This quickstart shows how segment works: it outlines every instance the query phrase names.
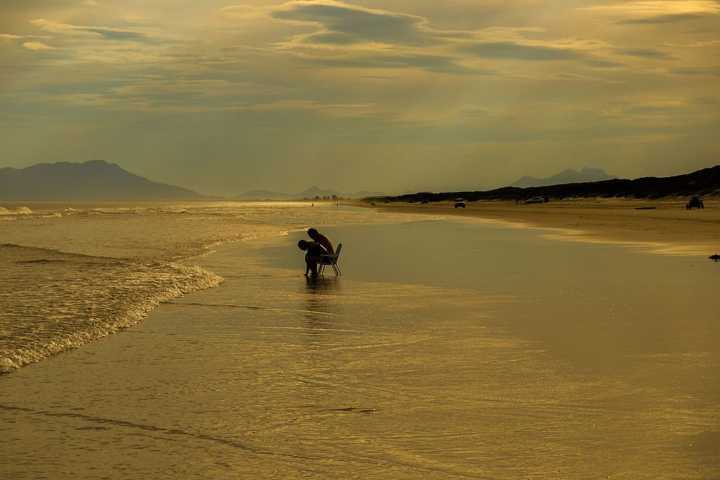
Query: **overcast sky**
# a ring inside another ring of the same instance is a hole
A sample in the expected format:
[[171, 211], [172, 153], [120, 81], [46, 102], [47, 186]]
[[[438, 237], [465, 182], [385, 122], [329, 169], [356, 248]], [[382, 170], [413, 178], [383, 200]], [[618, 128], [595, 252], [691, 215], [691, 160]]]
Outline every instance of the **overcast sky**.
[[569, 167], [598, 166], [618, 176], [667, 175], [720, 164], [720, 0], [607, 1], [601, 0], [363, 0], [355, 1], [311, 0], [280, 2], [267, 0], [0, 0], [0, 166], [20, 167], [40, 162], [104, 159], [151, 178], [221, 195], [256, 189], [299, 191], [313, 184], [343, 190], [405, 191], [483, 188], [509, 183], [522, 175], [547, 176]]

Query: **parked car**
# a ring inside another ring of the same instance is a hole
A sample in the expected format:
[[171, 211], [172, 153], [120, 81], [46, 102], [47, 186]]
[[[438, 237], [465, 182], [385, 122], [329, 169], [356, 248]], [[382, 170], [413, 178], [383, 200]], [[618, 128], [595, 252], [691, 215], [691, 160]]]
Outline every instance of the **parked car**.
[[455, 203], [454, 208], [466, 208], [466, 204], [464, 199], [460, 198], [455, 199]]
[[689, 210], [696, 208], [700, 209], [704, 209], [704, 203], [701, 197], [697, 195], [693, 195], [690, 199], [686, 205], [686, 209]]
[[534, 204], [547, 203], [548, 200], [544, 197], [540, 196], [535, 196], [537, 197], [532, 197], [524, 201], [525, 204]]

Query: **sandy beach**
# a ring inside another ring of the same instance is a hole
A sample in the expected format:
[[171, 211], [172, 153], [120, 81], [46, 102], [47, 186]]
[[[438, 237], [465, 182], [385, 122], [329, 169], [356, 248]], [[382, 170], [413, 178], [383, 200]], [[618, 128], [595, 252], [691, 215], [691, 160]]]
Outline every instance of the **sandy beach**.
[[557, 229], [558, 234], [579, 240], [627, 243], [643, 243], [662, 253], [709, 255], [720, 251], [720, 199], [705, 200], [705, 209], [687, 211], [684, 199], [670, 200], [591, 199], [550, 202], [546, 204], [524, 205], [511, 202], [467, 202], [467, 208], [454, 208], [454, 203], [442, 202], [421, 205], [405, 203], [375, 204], [380, 211], [386, 211], [438, 215], [453, 215], [480, 218], [543, 228]]
[[[370, 209], [296, 206], [210, 205], [181, 214], [150, 211], [15, 221], [17, 242], [37, 244], [35, 229], [83, 233], [91, 226], [113, 233], [101, 242], [108, 253], [119, 251], [136, 225], [161, 225], [179, 235], [224, 229], [231, 238], [249, 229], [257, 232], [180, 262], [196, 272], [210, 272], [224, 279], [219, 286], [182, 296], [162, 294], [162, 304], [137, 325], [106, 337], [90, 338], [68, 350], [0, 376], [0, 477], [13, 479], [238, 478], [318, 479], [617, 478], [633, 479], [710, 478], [718, 469], [720, 398], [716, 279], [719, 266], [702, 257], [659, 255], [621, 245], [572, 241], [540, 229], [443, 215], [376, 213]], [[332, 239], [343, 244], [343, 276], [308, 281], [302, 276], [303, 260], [296, 247], [306, 224], [318, 225]], [[10, 257], [7, 267], [30, 275], [38, 267], [49, 277], [51, 264], [80, 288], [94, 292], [86, 278], [90, 259], [34, 248], [23, 254], [43, 258]], [[147, 289], [145, 284], [129, 284], [117, 269], [136, 268], [136, 263], [92, 256], [130, 304], [138, 304], [133, 288]], [[141, 260], [147, 281], [158, 287], [188, 281], [154, 261]], [[84, 300], [96, 324], [105, 312], [92, 302], [105, 303], [102, 291]], [[38, 330], [28, 348], [50, 337]], [[168, 245], [155, 233], [155, 245]], [[43, 286], [37, 296], [55, 291]], [[442, 247], [451, 238], [453, 249]]]

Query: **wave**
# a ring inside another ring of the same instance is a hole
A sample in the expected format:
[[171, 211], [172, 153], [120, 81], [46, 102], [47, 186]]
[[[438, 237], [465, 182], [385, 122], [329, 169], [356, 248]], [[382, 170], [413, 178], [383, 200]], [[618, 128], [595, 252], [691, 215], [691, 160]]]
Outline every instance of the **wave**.
[[[305, 217], [267, 209], [233, 208], [214, 204], [204, 205], [159, 205], [126, 207], [60, 206], [47, 210], [11, 209], [0, 207], [0, 221], [10, 220], [12, 224], [2, 222], [5, 234], [0, 242], [0, 272], [4, 281], [0, 283], [0, 373], [7, 373], [61, 352], [81, 346], [138, 323], [160, 304], [195, 291], [219, 285], [224, 279], [199, 267], [188, 266], [220, 245], [240, 241], [250, 242], [286, 234], [288, 230], [307, 223]], [[19, 221], [27, 217], [34, 221]]]
[[32, 215], [33, 211], [27, 207], [20, 207], [14, 210], [11, 210], [4, 207], [0, 207], [0, 216], [11, 216], [28, 215]]
[[6, 244], [0, 246], [0, 269], [13, 280], [7, 292], [0, 291], [0, 372], [7, 373], [67, 350], [76, 348], [137, 324], [160, 304], [192, 292], [217, 286], [224, 280], [220, 276], [196, 266], [157, 262], [143, 262], [70, 254], [48, 249], [30, 248]]

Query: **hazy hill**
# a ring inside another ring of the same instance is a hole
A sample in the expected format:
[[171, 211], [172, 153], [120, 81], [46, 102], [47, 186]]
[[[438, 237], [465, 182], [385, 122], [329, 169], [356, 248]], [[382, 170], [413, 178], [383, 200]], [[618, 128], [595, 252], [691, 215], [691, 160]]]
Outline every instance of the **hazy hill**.
[[81, 163], [67, 163], [39, 164], [22, 169], [8, 168], [0, 168], [0, 200], [11, 201], [92, 201], [115, 200], [163, 200], [196, 199], [203, 198], [198, 193], [180, 187], [154, 182], [126, 171], [117, 165], [98, 160]]
[[314, 186], [301, 192], [293, 194], [284, 193], [265, 190], [256, 190], [245, 192], [234, 197], [239, 200], [291, 200], [312, 199], [316, 197], [329, 197], [336, 196], [342, 198], [363, 198], [371, 196], [379, 196], [383, 193], [364, 191], [353, 193], [344, 193], [329, 189], [322, 189], [316, 186]]
[[239, 200], [282, 200], [291, 198], [291, 195], [284, 193], [266, 190], [253, 190], [238, 194], [235, 198]]
[[688, 174], [661, 178], [649, 177], [632, 180], [618, 179], [584, 183], [574, 183], [531, 188], [506, 187], [489, 191], [477, 191], [411, 194], [393, 197], [375, 197], [374, 200], [415, 202], [428, 201], [446, 201], [461, 197], [469, 201], [484, 200], [521, 200], [537, 196], [545, 196], [551, 199], [605, 197], [645, 198], [651, 199], [667, 197], [687, 197], [691, 195], [720, 195], [720, 165], [701, 170]]
[[547, 186], [561, 184], [594, 182], [608, 180], [616, 178], [610, 175], [602, 169], [589, 167], [585, 167], [579, 171], [572, 169], [568, 169], [555, 175], [544, 178], [525, 176], [516, 181], [512, 186], [521, 188]]
[[306, 190], [295, 195], [292, 197], [299, 198], [306, 198], [323, 197], [342, 196], [339, 192], [332, 190], [326, 189], [322, 189], [316, 186], [307, 189]]
[[320, 189], [316, 185], [301, 192], [292, 194], [265, 190], [253, 190], [237, 195], [236, 198], [242, 200], [298, 200], [306, 198], [313, 198], [317, 196], [322, 197], [332, 197], [333, 195], [340, 196], [340, 195], [337, 191]]

